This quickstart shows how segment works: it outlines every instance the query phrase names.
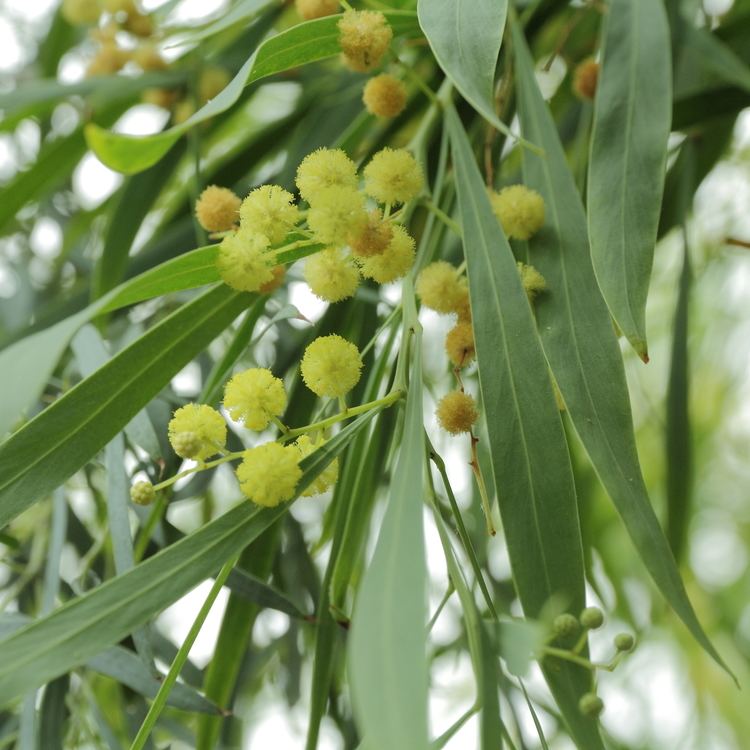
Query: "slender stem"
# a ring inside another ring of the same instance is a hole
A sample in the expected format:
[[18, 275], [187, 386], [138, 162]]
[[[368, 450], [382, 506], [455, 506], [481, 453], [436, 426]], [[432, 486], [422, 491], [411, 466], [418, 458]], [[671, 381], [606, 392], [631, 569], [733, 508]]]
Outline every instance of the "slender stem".
[[595, 665], [589, 660], [570, 651], [550, 646], [546, 646], [541, 648], [541, 656], [552, 656], [578, 664], [588, 669], [594, 669], [596, 665]]
[[431, 201], [428, 199], [422, 200], [422, 205], [430, 211], [458, 236], [461, 237], [462, 233], [461, 228], [457, 222], [456, 222]]
[[471, 438], [471, 449], [472, 459], [470, 463], [473, 472], [479, 489], [481, 501], [485, 517], [487, 531], [490, 536], [496, 536], [496, 531], [492, 522], [491, 511], [491, 505], [485, 481], [481, 469], [478, 458], [478, 453], [476, 447], [479, 441], [472, 433]]
[[157, 523], [162, 516], [167, 500], [165, 494], [159, 494], [146, 521], [139, 534], [134, 547], [134, 562], [137, 563], [142, 559]]
[[130, 750], [142, 750], [146, 743], [156, 722], [165, 706], [171, 691], [188, 657], [192, 647], [220, 591], [237, 562], [237, 557], [224, 564], [208, 594], [173, 662], [131, 746]]
[[218, 466], [229, 461], [243, 456], [244, 451], [228, 452], [220, 458], [207, 462], [201, 461], [195, 466], [185, 470], [158, 484], [154, 485], [154, 490], [158, 492], [163, 489], [170, 486], [180, 479], [191, 474]]
[[277, 417], [272, 417], [273, 422], [279, 429], [283, 435], [289, 432], [289, 428]]
[[306, 433], [324, 429], [336, 423], [376, 408], [389, 406], [404, 397], [404, 392], [400, 390], [395, 390], [380, 399], [369, 402], [356, 407], [350, 407], [341, 412], [330, 417], [311, 424], [306, 426], [290, 430], [282, 436], [282, 440], [289, 440]]
[[449, 585], [435, 612], [429, 622], [427, 628], [427, 633], [431, 632], [438, 618], [455, 590], [452, 580], [449, 577]]

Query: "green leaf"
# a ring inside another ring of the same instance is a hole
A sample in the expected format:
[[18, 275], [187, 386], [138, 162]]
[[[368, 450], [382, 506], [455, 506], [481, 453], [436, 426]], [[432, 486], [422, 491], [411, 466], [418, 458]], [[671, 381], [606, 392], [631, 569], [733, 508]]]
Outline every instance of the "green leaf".
[[235, 594], [247, 602], [252, 603], [263, 609], [273, 609], [286, 614], [291, 617], [303, 619], [309, 617], [287, 596], [276, 588], [255, 576], [236, 567], [230, 575], [227, 581], [227, 587]]
[[588, 218], [592, 258], [597, 280], [613, 317], [640, 357], [648, 362], [645, 317], [645, 308], [664, 186], [667, 145], [670, 130], [672, 85], [670, 37], [666, 14], [661, 0], [612, 0], [605, 22], [602, 65], [596, 94], [588, 180]]
[[62, 396], [43, 412], [10, 437], [0, 448], [0, 527], [60, 484], [89, 460], [108, 442], [164, 387], [174, 375], [208, 345], [254, 298], [250, 295], [237, 293], [222, 285], [211, 289], [164, 319], [132, 344], [121, 351], [105, 365]]
[[[159, 161], [180, 136], [196, 125], [225, 111], [239, 100], [243, 90], [247, 85], [271, 75], [336, 55], [340, 50], [338, 42], [337, 16], [331, 16], [296, 25], [264, 41], [242, 67], [224, 90], [183, 123], [157, 134], [146, 136], [132, 136], [110, 132], [94, 124], [86, 125], [86, 137], [90, 147], [103, 163], [113, 169], [130, 174], [144, 170]], [[407, 11], [390, 11], [385, 14], [397, 35], [415, 35], [418, 31], [415, 14]]]
[[191, 44], [206, 39], [241, 23], [246, 24], [266, 9], [280, 4], [280, 0], [238, 0], [228, 11], [212, 22], [197, 30], [179, 38], [178, 45]]
[[[77, 599], [71, 601], [47, 617], [40, 619], [0, 640], [0, 706], [7, 705], [32, 689], [84, 663], [123, 638], [218, 570], [221, 565], [249, 544], [287, 511], [292, 501], [273, 508], [258, 509], [249, 502], [243, 502], [219, 518], [148, 559], [125, 574], [109, 580]], [[303, 474], [296, 488], [299, 495], [370, 421], [381, 410], [375, 409], [358, 418], [300, 463]], [[214, 303], [219, 301], [204, 296], [201, 300]]]
[[459, 0], [418, 0], [419, 22], [440, 66], [462, 95], [485, 119], [503, 132], [507, 132], [507, 127], [499, 121], [495, 108], [494, 84], [495, 72], [507, 16], [508, 0], [472, 0], [466, 3]]
[[[496, 490], [516, 589], [527, 617], [536, 617], [553, 597], [562, 599], [569, 611], [578, 613], [584, 604], [584, 573], [582, 547], [575, 490], [564, 432], [555, 401], [549, 372], [511, 250], [494, 215], [467, 137], [453, 107], [446, 111], [446, 121], [451, 141], [468, 275], [480, 383]], [[556, 664], [544, 673], [580, 748], [603, 748], [596, 723], [581, 716], [577, 706], [578, 698], [590, 688], [590, 676], [579, 666]]]
[[528, 242], [529, 260], [546, 279], [549, 289], [536, 303], [538, 326], [544, 350], [558, 384], [571, 419], [601, 481], [613, 501], [638, 552], [661, 592], [703, 647], [723, 666], [719, 656], [706, 637], [690, 604], [672, 554], [651, 505], [638, 460], [626, 380], [620, 350], [605, 303], [598, 292], [589, 254], [584, 211], [553, 121], [535, 81], [533, 63], [522, 33], [513, 25], [513, 34], [519, 89], [519, 112], [522, 134], [543, 146], [546, 155], [543, 159], [528, 153], [523, 154], [523, 182], [544, 196], [547, 216], [544, 228]]
[[[422, 510], [422, 485], [424, 473], [424, 452], [421, 377], [421, 341], [415, 311], [413, 316], [406, 316], [405, 338], [412, 332], [414, 341], [410, 388], [407, 397], [405, 424], [397, 463], [390, 488], [388, 503], [373, 557], [364, 575], [354, 609], [348, 647], [352, 700], [361, 733], [369, 747], [429, 750], [427, 713], [428, 669], [426, 650], [426, 565]], [[404, 296], [414, 293], [409, 289], [404, 289]]]

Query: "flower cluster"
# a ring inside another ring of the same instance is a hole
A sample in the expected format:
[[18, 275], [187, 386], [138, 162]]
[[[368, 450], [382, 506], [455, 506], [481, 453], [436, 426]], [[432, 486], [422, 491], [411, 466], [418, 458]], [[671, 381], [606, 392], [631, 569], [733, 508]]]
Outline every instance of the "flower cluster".
[[[588, 638], [588, 632], [600, 628], [604, 623], [604, 613], [597, 607], [585, 607], [578, 617], [569, 613], [563, 613], [554, 618], [548, 642], [553, 644], [542, 649], [542, 654], [546, 657], [552, 657], [571, 661], [587, 668], [593, 673], [600, 668], [612, 671], [627, 653], [635, 648], [635, 639], [630, 633], [624, 632], [617, 634], [614, 639], [615, 655], [609, 664], [598, 664], [590, 661], [583, 656]], [[599, 696], [594, 692], [587, 692], [580, 697], [578, 708], [582, 714], [591, 718], [598, 718], [604, 709], [604, 704]]]
[[[251, 500], [261, 506], [271, 507], [294, 498], [303, 471], [298, 464], [326, 441], [321, 430], [329, 423], [318, 423], [291, 432], [279, 420], [287, 405], [287, 395], [283, 382], [266, 368], [251, 368], [236, 374], [225, 384], [223, 406], [230, 419], [258, 433], [273, 424], [281, 430], [280, 438], [237, 453], [227, 451], [227, 424], [221, 412], [209, 405], [190, 403], [176, 410], [168, 426], [168, 437], [174, 451], [180, 458], [197, 461], [197, 471], [234, 459], [242, 459], [236, 470], [241, 490]], [[359, 381], [363, 364], [360, 353], [355, 345], [336, 335], [316, 338], [307, 348], [301, 363], [302, 378], [307, 386], [318, 396], [342, 399]], [[335, 458], [302, 492], [302, 496], [311, 496], [325, 492], [336, 482], [338, 475], [338, 462]], [[131, 489], [131, 498], [135, 504], [145, 505], [153, 502], [157, 490], [174, 483], [176, 476], [156, 486], [146, 481], [136, 482]], [[346, 409], [334, 421], [346, 418]]]
[[293, 247], [310, 247], [314, 253], [305, 260], [304, 277], [313, 293], [324, 301], [334, 303], [354, 295], [363, 276], [382, 284], [402, 278], [414, 264], [415, 242], [399, 220], [401, 212], [393, 209], [417, 197], [424, 185], [423, 171], [411, 153], [403, 149], [386, 148], [376, 153], [365, 167], [361, 180], [355, 164], [343, 150], [320, 148], [304, 158], [296, 172], [296, 185], [307, 208], [301, 210], [292, 194], [277, 185], [264, 185], [255, 189], [243, 200], [226, 188], [210, 186], [201, 195], [196, 205], [196, 217], [207, 231], [223, 234], [217, 257], [217, 266], [223, 280], [236, 290], [268, 292], [279, 281], [283, 268], [277, 261], [278, 254]]

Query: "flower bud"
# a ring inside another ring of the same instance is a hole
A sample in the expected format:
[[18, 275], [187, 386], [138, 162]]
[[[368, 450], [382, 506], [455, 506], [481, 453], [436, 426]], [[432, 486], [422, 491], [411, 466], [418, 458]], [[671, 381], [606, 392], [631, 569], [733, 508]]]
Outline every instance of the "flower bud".
[[368, 112], [378, 117], [393, 118], [400, 114], [406, 106], [407, 91], [403, 82], [389, 74], [383, 74], [370, 78], [364, 88], [363, 95], [363, 101]]
[[556, 637], [563, 640], [569, 639], [577, 635], [580, 630], [580, 624], [576, 617], [571, 614], [566, 613], [557, 616], [553, 621], [552, 626], [553, 632]]
[[599, 68], [599, 63], [592, 59], [588, 59], [580, 63], [575, 69], [573, 75], [572, 90], [579, 99], [586, 100], [590, 100], [594, 99], [598, 82]]
[[635, 645], [635, 638], [629, 633], [620, 633], [615, 636], [614, 643], [615, 646], [618, 651], [627, 652], [631, 651]]
[[579, 699], [579, 709], [582, 714], [590, 718], [596, 718], [601, 714], [604, 709], [603, 701], [594, 693], [586, 693]]
[[449, 358], [455, 367], [461, 368], [466, 366], [474, 360], [475, 354], [475, 347], [473, 331], [471, 324], [467, 322], [458, 322], [447, 334], [445, 342], [445, 348]]
[[300, 16], [305, 20], [310, 20], [323, 17], [334, 14], [339, 10], [339, 0], [296, 0], [296, 9]]
[[131, 499], [135, 504], [143, 506], [151, 504], [155, 498], [155, 491], [151, 482], [147, 481], [140, 481], [131, 486], [130, 495]]
[[437, 406], [436, 415], [441, 427], [451, 434], [456, 435], [463, 433], [470, 432], [473, 425], [477, 420], [479, 416], [475, 401], [472, 396], [461, 391], [453, 391], [442, 398]]
[[592, 630], [601, 627], [604, 621], [604, 617], [602, 611], [596, 607], [587, 607], [582, 611], [579, 619], [580, 623], [584, 628]]

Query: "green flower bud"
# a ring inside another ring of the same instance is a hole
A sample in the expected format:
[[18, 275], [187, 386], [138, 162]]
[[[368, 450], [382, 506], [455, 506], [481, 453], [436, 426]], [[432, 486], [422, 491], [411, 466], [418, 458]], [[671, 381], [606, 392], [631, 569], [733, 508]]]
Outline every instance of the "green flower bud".
[[560, 639], [566, 640], [578, 634], [580, 630], [580, 625], [575, 616], [566, 613], [559, 615], [553, 620], [552, 627], [555, 636]]
[[585, 693], [579, 701], [579, 711], [585, 716], [592, 718], [596, 718], [601, 714], [604, 709], [603, 701], [594, 693]]
[[604, 621], [604, 617], [602, 611], [596, 607], [587, 607], [582, 612], [579, 619], [581, 624], [584, 628], [593, 630], [601, 627]]
[[144, 506], [152, 503], [155, 497], [155, 489], [151, 482], [147, 481], [139, 481], [132, 486], [130, 492], [131, 499], [135, 504]]
[[635, 638], [629, 633], [620, 633], [615, 636], [614, 644], [618, 651], [627, 652], [632, 650], [635, 645]]

